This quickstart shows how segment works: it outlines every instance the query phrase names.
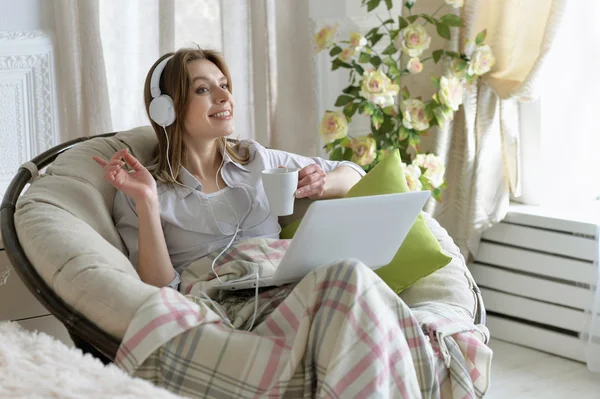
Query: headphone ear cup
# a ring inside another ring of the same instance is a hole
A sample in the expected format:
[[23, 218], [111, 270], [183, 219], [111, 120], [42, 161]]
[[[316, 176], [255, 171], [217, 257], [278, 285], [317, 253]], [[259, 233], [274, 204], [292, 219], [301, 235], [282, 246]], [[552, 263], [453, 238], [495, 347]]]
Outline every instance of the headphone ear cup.
[[150, 117], [153, 121], [161, 126], [165, 127], [173, 124], [176, 118], [174, 107], [174, 103], [171, 97], [167, 95], [160, 95], [152, 100], [149, 107], [149, 113]]

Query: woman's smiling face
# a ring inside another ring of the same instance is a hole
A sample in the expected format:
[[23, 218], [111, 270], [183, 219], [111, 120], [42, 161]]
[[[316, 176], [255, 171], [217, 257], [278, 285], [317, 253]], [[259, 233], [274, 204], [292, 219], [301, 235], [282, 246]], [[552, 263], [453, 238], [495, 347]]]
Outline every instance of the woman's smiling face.
[[219, 68], [212, 62], [205, 59], [189, 62], [188, 68], [191, 81], [188, 96], [189, 101], [184, 120], [184, 132], [194, 138], [202, 137], [208, 139], [229, 136], [234, 132], [234, 123], [233, 119], [234, 103], [227, 78]]

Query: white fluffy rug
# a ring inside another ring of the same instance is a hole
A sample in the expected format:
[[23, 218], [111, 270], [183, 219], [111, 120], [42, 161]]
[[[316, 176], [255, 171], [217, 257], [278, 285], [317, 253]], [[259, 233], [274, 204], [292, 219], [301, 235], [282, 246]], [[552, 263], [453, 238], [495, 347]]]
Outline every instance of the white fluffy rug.
[[0, 322], [0, 398], [29, 398], [33, 399], [42, 398], [78, 399], [115, 398], [148, 399], [163, 398], [167, 399], [182, 398], [144, 380], [133, 378], [114, 365], [105, 366], [97, 359], [88, 354], [84, 355], [80, 350], [68, 346], [44, 333], [32, 333], [13, 322]]

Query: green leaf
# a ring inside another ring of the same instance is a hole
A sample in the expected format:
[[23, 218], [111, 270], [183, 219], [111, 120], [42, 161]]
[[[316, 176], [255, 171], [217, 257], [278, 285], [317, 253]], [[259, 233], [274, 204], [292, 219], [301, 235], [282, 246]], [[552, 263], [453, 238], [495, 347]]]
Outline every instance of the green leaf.
[[438, 105], [433, 101], [428, 101], [430, 102], [426, 103], [425, 110], [425, 115], [427, 119], [431, 121], [434, 117], [433, 111]]
[[371, 38], [371, 46], [374, 47], [384, 35], [383, 34], [375, 33], [377, 34], [373, 34], [373, 36]]
[[407, 19], [411, 24], [415, 22], [419, 17], [419, 15], [411, 15], [413, 16], [409, 16]]
[[477, 35], [475, 41], [477, 46], [483, 43], [486, 37], [487, 33], [487, 29], [485, 29], [482, 31]]
[[409, 146], [414, 147], [416, 147], [420, 142], [420, 136], [417, 134], [411, 134], [410, 136], [409, 134], [408, 140]]
[[356, 86], [350, 85], [342, 90], [344, 94], [345, 93], [353, 96], [357, 96], [359, 94], [360, 88]]
[[445, 53], [448, 57], [449, 56], [456, 58], [460, 58], [460, 54], [456, 52], [452, 51], [445, 51]]
[[444, 53], [444, 50], [443, 50], [439, 49], [441, 50], [436, 50], [432, 52], [432, 56], [435, 63], [437, 63], [441, 57]]
[[387, 57], [383, 59], [383, 64], [389, 67], [398, 65], [395, 59], [391, 57]]
[[405, 5], [409, 10], [413, 8], [411, 7], [413, 7], [415, 3], [414, 2], [410, 2], [406, 1], [405, 4]]
[[343, 64], [343, 62], [337, 58], [332, 61], [332, 71], [337, 69], [341, 67], [341, 64]]
[[398, 19], [399, 23], [399, 29], [401, 30], [408, 26], [409, 24], [409, 22], [404, 18], [400, 16]]
[[381, 0], [369, 0], [367, 4], [367, 11], [369, 12], [378, 7], [379, 5]]
[[370, 60], [371, 63], [374, 67], [376, 70], [381, 64], [381, 58], [377, 56], [372, 56]]
[[449, 26], [443, 23], [439, 22], [436, 25], [437, 32], [441, 37], [450, 40], [451, 38]]
[[362, 52], [361, 52], [359, 56], [358, 61], [360, 63], [366, 63], [370, 61], [371, 57], [372, 56], [366, 53]]
[[399, 129], [399, 133], [398, 136], [400, 141], [404, 141], [405, 140], [410, 136], [411, 130], [407, 129], [402, 124]]
[[372, 116], [374, 114], [375, 110], [375, 106], [373, 103], [369, 102], [367, 102], [364, 108], [364, 114], [368, 116]]
[[389, 136], [387, 133], [389, 133], [393, 131], [395, 127], [395, 124], [394, 120], [396, 120], [391, 116], [387, 115], [384, 110], [384, 120], [379, 130], [380, 133], [385, 133], [387, 138]]
[[350, 161], [351, 160], [353, 155], [353, 151], [352, 148], [344, 148], [343, 151], [342, 160], [346, 161]]
[[327, 152], [329, 152], [334, 148], [336, 144], [333, 142], [331, 143], [326, 144], [325, 148]]
[[458, 16], [454, 14], [449, 13], [449, 14], [444, 15], [440, 18], [440, 22], [444, 23], [446, 25], [453, 27], [463, 27], [464, 25], [462, 19]]
[[364, 68], [358, 64], [354, 61], [352, 61], [352, 66], [348, 66], [350, 67], [354, 67], [355, 70], [362, 76], [364, 73]]
[[400, 31], [401, 30], [391, 30], [390, 33], [390, 38], [391, 40], [395, 40], [398, 35]]
[[359, 114], [365, 115], [365, 109], [368, 103], [369, 102], [365, 100], [360, 103], [357, 110]]
[[395, 21], [391, 18], [389, 19], [388, 19], [382, 22], [382, 25], [392, 24]]
[[406, 100], [410, 98], [410, 93], [407, 87], [405, 86], [404, 86], [401, 91], [403, 99]]
[[399, 69], [396, 65], [392, 65], [394, 66], [390, 66], [389, 70], [389, 74], [391, 78], [398, 76], [396, 75], [400, 75], [401, 71]]
[[373, 35], [377, 33], [378, 33], [379, 27], [376, 27], [369, 30], [365, 36], [365, 38], [369, 38]]
[[389, 11], [393, 6], [393, 4], [392, 0], [385, 0], [386, 6]]
[[389, 116], [393, 116], [395, 112], [395, 109], [393, 105], [391, 105], [384, 108], [383, 109], [384, 114]]
[[337, 99], [335, 103], [335, 106], [343, 106], [354, 100], [354, 97], [346, 95], [340, 95]]
[[386, 55], [390, 55], [396, 53], [398, 50], [394, 45], [393, 43], [389, 45], [383, 50], [382, 54]]
[[335, 160], [338, 161], [342, 160], [343, 154], [343, 150], [345, 150], [341, 147], [336, 147], [331, 153], [330, 158], [331, 160]]
[[381, 126], [384, 121], [384, 115], [380, 108], [378, 107], [377, 107], [371, 118], [372, 123], [376, 130], [379, 130]]
[[341, 67], [349, 69], [353, 66], [349, 64], [342, 61], [338, 58], [337, 58], [332, 61], [332, 70], [335, 70]]
[[434, 84], [437, 90], [438, 88], [439, 90], [440, 84], [440, 79], [436, 77], [431, 77], [432, 81]]
[[336, 45], [330, 50], [329, 54], [333, 57], [337, 55], [342, 52], [342, 48]]
[[346, 104], [343, 109], [343, 111], [344, 115], [348, 118], [352, 118], [356, 111], [358, 107], [358, 106], [356, 103], [352, 102], [347, 104]]
[[421, 14], [420, 16], [428, 22], [432, 24], [436, 24], [437, 22], [437, 20], [431, 16], [426, 14]]

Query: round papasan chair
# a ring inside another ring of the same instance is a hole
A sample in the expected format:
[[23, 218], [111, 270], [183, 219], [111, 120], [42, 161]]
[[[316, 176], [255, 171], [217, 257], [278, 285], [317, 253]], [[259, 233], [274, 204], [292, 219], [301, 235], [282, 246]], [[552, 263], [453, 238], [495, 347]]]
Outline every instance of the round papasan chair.
[[[125, 147], [144, 164], [149, 164], [156, 144], [156, 137], [149, 125], [122, 132], [82, 138], [57, 146], [36, 157], [19, 169], [8, 189], [1, 205], [2, 235], [8, 256], [19, 277], [40, 302], [65, 326], [76, 346], [106, 362], [113, 361], [132, 317], [147, 299], [157, 292], [159, 288], [143, 283], [127, 257], [126, 249], [115, 227], [111, 216], [115, 190], [103, 177], [103, 170], [91, 159], [94, 155], [109, 158], [117, 151]], [[401, 293], [401, 298], [409, 307], [430, 302], [442, 302], [452, 306], [476, 324], [484, 324], [485, 312], [478, 289], [458, 249], [446, 232], [432, 217], [426, 217], [427, 224], [445, 251], [453, 258], [449, 264], [419, 281]], [[298, 205], [295, 210], [300, 213], [307, 207]], [[282, 218], [281, 223], [286, 225], [290, 221]], [[39, 176], [37, 170], [45, 170]]]

